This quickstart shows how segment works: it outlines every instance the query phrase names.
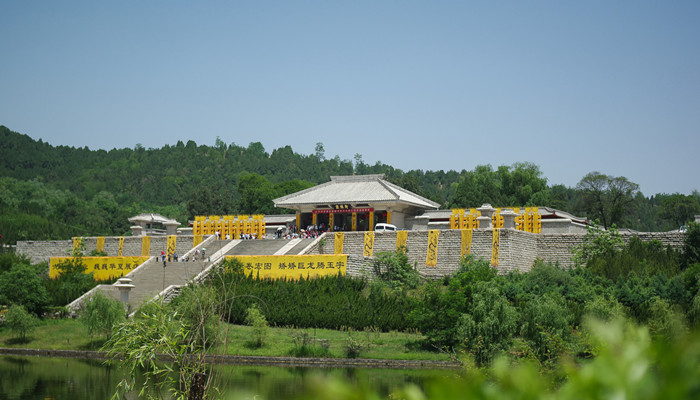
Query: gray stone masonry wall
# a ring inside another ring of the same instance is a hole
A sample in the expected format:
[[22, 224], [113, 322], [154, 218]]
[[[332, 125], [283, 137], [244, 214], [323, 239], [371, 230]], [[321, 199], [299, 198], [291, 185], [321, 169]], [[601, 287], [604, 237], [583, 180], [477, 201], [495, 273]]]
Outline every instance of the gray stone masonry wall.
[[[571, 256], [572, 249], [583, 242], [585, 234], [541, 234], [537, 236], [537, 251], [538, 257], [544, 261], [556, 263], [562, 267], [567, 268], [573, 267]], [[669, 232], [654, 232], [622, 233], [621, 235], [623, 240], [628, 243], [631, 237], [636, 236], [645, 242], [655, 240], [659, 241], [665, 246], [670, 246], [677, 249], [682, 249], [685, 234], [677, 231]]]
[[[529, 272], [536, 259], [555, 263], [565, 268], [572, 268], [571, 253], [573, 247], [583, 242], [584, 234], [537, 234], [509, 229], [500, 229], [499, 273], [505, 274], [511, 271]], [[407, 244], [409, 262], [416, 267], [421, 274], [428, 277], [437, 278], [450, 274], [459, 268], [461, 245], [461, 232], [457, 230], [441, 230], [438, 243], [438, 258], [436, 267], [425, 267], [429, 231], [408, 231]], [[348, 256], [347, 274], [353, 276], [359, 276], [372, 273], [371, 265], [373, 257], [363, 257], [364, 232], [345, 232], [343, 250]], [[473, 231], [471, 253], [475, 257], [491, 261], [492, 229], [477, 229]], [[653, 233], [623, 234], [623, 239], [627, 243], [632, 236], [637, 236], [644, 241], [657, 240], [664, 244], [677, 248], [682, 248], [684, 234], [679, 232], [651, 232]], [[375, 233], [374, 252], [394, 252], [396, 244], [396, 233], [390, 232]], [[326, 242], [321, 252], [317, 242], [307, 250], [307, 254], [332, 254], [334, 247], [334, 233], [325, 234]]]
[[[48, 262], [50, 257], [56, 257], [69, 256], [72, 249], [73, 244], [72, 240], [59, 240], [57, 241], [18, 241], [16, 251], [20, 254], [28, 256], [33, 263]], [[137, 237], [125, 236], [122, 256], [141, 256], [142, 236]], [[167, 241], [167, 236], [151, 236], [149, 256], [153, 256], [160, 255], [161, 251], [166, 251]], [[177, 236], [176, 245], [176, 251], [179, 255], [183, 255], [192, 248], [194, 236]], [[105, 242], [104, 251], [110, 256], [118, 256], [119, 237], [105, 237]], [[97, 241], [97, 237], [84, 237], [86, 255], [96, 249]]]
[[[576, 233], [552, 234], [537, 234], [509, 229], [500, 229], [499, 273], [506, 273], [512, 271], [529, 271], [536, 259], [555, 263], [565, 268], [572, 268], [571, 251], [573, 247], [582, 243], [585, 235]], [[441, 230], [439, 237], [437, 267], [425, 267], [429, 231], [407, 231], [407, 245], [409, 262], [424, 276], [438, 278], [450, 274], [459, 268], [461, 245], [461, 230]], [[28, 256], [35, 263], [46, 261], [51, 257], [67, 256], [72, 248], [72, 240], [61, 241], [22, 241], [17, 243], [17, 252]], [[344, 253], [348, 255], [348, 275], [359, 276], [372, 273], [371, 265], [373, 257], [363, 257], [364, 232], [345, 232]], [[658, 240], [665, 246], [669, 245], [675, 248], [682, 248], [685, 233], [675, 232], [623, 233], [622, 237], [627, 243], [632, 236], [637, 236], [644, 241]], [[492, 229], [475, 229], [472, 235], [471, 255], [491, 261]], [[376, 232], [375, 236], [374, 253], [396, 251], [396, 232]], [[305, 254], [332, 254], [334, 250], [334, 233], [326, 233], [323, 249], [318, 245], [322, 239], [318, 240], [307, 250]], [[137, 256], [141, 254], [141, 237], [124, 237], [124, 256]], [[163, 236], [151, 237], [150, 256], [156, 256], [166, 249], [167, 238]], [[181, 255], [192, 249], [193, 236], [177, 236], [176, 251]], [[109, 256], [117, 256], [119, 237], [105, 237], [105, 250]], [[96, 248], [97, 237], [85, 238], [86, 254]]]

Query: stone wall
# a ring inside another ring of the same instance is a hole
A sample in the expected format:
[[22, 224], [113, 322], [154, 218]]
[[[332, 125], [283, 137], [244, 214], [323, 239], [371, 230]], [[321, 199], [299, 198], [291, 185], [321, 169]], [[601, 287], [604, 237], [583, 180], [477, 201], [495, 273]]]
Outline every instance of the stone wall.
[[[585, 234], [541, 234], [537, 236], [537, 249], [538, 257], [545, 261], [555, 263], [563, 267], [568, 268], [573, 267], [571, 256], [572, 249], [583, 242]], [[677, 249], [682, 249], [685, 233], [675, 231], [669, 232], [642, 232], [630, 233], [626, 232], [621, 234], [622, 238], [628, 244], [630, 239], [635, 236], [646, 242], [656, 240], [660, 242], [665, 246], [670, 246]]]
[[[573, 247], [582, 243], [585, 235], [580, 233], [537, 234], [509, 229], [500, 229], [499, 263], [497, 267], [502, 274], [511, 271], [529, 271], [536, 259], [554, 263], [566, 268], [572, 267], [571, 252]], [[424, 276], [436, 278], [448, 275], [458, 269], [461, 255], [461, 230], [439, 230], [437, 267], [425, 267], [429, 232], [424, 230], [419, 231], [407, 231], [407, 245], [409, 262]], [[17, 252], [26, 255], [35, 263], [48, 261], [50, 257], [67, 256], [72, 248], [72, 240], [61, 241], [21, 241], [17, 243]], [[373, 257], [363, 257], [364, 239], [364, 232], [344, 232], [344, 253], [348, 255], [348, 274], [354, 276], [372, 273], [371, 265]], [[649, 233], [623, 233], [622, 237], [627, 243], [633, 235], [644, 241], [658, 240], [667, 247], [682, 248], [685, 234], [681, 232], [653, 232]], [[471, 255], [490, 261], [493, 233], [492, 229], [475, 229], [472, 234]], [[376, 232], [373, 252], [393, 252], [396, 248], [396, 232]], [[320, 245], [323, 239], [318, 240], [306, 249], [305, 254], [333, 254], [334, 244], [334, 233], [328, 233], [323, 236], [325, 242], [322, 249]], [[124, 237], [123, 256], [141, 256], [142, 237]], [[163, 236], [151, 237], [150, 256], [156, 256], [166, 249], [167, 238]], [[181, 255], [192, 249], [194, 236], [177, 236], [176, 251]], [[119, 237], [105, 237], [105, 250], [109, 256], [117, 256]], [[97, 237], [85, 237], [86, 253], [96, 249]]]
[[[72, 240], [58, 240], [56, 241], [18, 241], [16, 249], [17, 253], [28, 256], [33, 263], [48, 262], [50, 257], [56, 257], [69, 256], [72, 250], [73, 243]], [[124, 237], [123, 256], [140, 256], [142, 247], [142, 236], [134, 237], [129, 236]], [[151, 236], [149, 256], [153, 256], [160, 255], [161, 251], [166, 251], [167, 241], [167, 236]], [[176, 253], [183, 255], [192, 248], [194, 236], [177, 236], [176, 245]], [[108, 256], [117, 256], [119, 247], [119, 237], [105, 237], [105, 241], [104, 250]], [[97, 237], [84, 237], [85, 249], [86, 255], [97, 248]]]
[[[582, 243], [585, 235], [579, 233], [557, 234], [537, 234], [510, 229], [500, 229], [499, 263], [497, 267], [500, 273], [515, 271], [528, 272], [537, 259], [557, 264], [565, 268], [572, 268], [571, 254], [573, 247]], [[408, 231], [407, 244], [409, 262], [424, 276], [438, 278], [450, 274], [458, 269], [461, 256], [461, 232], [457, 230], [441, 230], [438, 245], [438, 258], [436, 267], [425, 267], [429, 231]], [[360, 276], [372, 273], [371, 265], [373, 257], [363, 257], [364, 232], [344, 232], [343, 252], [348, 255], [348, 274], [352, 276]], [[472, 234], [471, 254], [478, 259], [491, 260], [493, 229], [475, 229]], [[684, 234], [679, 232], [628, 233], [621, 234], [626, 243], [633, 236], [637, 236], [644, 241], [657, 240], [663, 244], [678, 248], [682, 248]], [[396, 233], [390, 232], [375, 233], [374, 252], [393, 252], [396, 248]], [[318, 241], [306, 250], [306, 254], [333, 253], [335, 235], [328, 232], [325, 236], [325, 243], [321, 251]]]

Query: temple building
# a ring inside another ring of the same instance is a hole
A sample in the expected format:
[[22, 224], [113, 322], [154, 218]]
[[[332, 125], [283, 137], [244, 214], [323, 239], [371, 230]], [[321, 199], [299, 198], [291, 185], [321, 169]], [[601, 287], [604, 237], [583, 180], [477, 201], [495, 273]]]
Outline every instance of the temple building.
[[426, 211], [439, 209], [439, 204], [409, 191], [385, 180], [383, 173], [374, 175], [332, 176], [329, 182], [273, 200], [275, 207], [296, 210], [295, 222], [297, 229], [304, 229], [310, 225], [326, 228], [331, 231], [360, 231], [373, 230], [376, 223], [386, 223], [395, 225], [400, 229], [413, 229], [415, 225], [421, 225], [421, 215]]

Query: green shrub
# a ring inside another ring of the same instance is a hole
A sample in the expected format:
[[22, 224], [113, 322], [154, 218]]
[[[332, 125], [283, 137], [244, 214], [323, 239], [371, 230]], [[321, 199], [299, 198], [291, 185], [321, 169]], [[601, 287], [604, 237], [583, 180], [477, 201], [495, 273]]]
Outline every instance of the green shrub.
[[565, 299], [560, 295], [553, 293], [549, 293], [543, 296], [536, 297], [527, 304], [522, 311], [523, 324], [521, 330], [521, 334], [528, 342], [541, 361], [550, 363], [557, 359], [559, 355], [570, 349], [569, 341], [571, 334], [570, 322], [571, 316], [565, 304]]
[[507, 301], [505, 297], [500, 293], [495, 282], [478, 282], [475, 286], [471, 305], [467, 313], [462, 314], [457, 325], [457, 336], [474, 357], [476, 362], [480, 365], [488, 364], [497, 353], [507, 350], [510, 346], [512, 337], [517, 327], [517, 312]]
[[415, 302], [406, 291], [385, 290], [381, 285], [370, 285], [366, 280], [343, 276], [332, 276], [295, 281], [289, 280], [260, 279], [240, 274], [226, 276], [226, 287], [235, 287], [236, 296], [227, 301], [230, 312], [226, 317], [228, 322], [236, 324], [245, 324], [245, 311], [255, 302], [271, 326], [294, 326], [302, 328], [318, 328], [339, 329], [343, 327], [361, 330], [369, 326], [375, 326], [384, 331], [397, 330], [402, 331], [412, 327], [407, 317]]
[[264, 345], [269, 332], [269, 326], [267, 321], [263, 315], [258, 308], [257, 304], [253, 303], [246, 311], [246, 315], [245, 320], [246, 325], [252, 326], [255, 339], [255, 343], [256, 347], [261, 347]]
[[306, 332], [302, 331], [294, 331], [292, 334], [293, 347], [290, 351], [290, 355], [296, 357], [326, 357], [330, 356], [330, 352], [328, 346], [325, 345], [321, 346], [314, 343], [314, 339]]
[[181, 292], [166, 308], [174, 311], [182, 322], [190, 331], [190, 340], [194, 345], [204, 347], [216, 342], [219, 333], [218, 324], [220, 312], [222, 309], [222, 305], [217, 295], [217, 291], [211, 286], [201, 285], [191, 285], [184, 288]]
[[48, 302], [47, 293], [44, 286], [44, 282], [36, 268], [27, 264], [14, 264], [10, 270], [0, 274], [0, 304], [12, 304], [21, 305], [30, 313], [41, 315], [47, 306]]
[[12, 305], [5, 315], [5, 324], [9, 327], [12, 332], [16, 334], [19, 339], [24, 342], [27, 340], [27, 335], [38, 325], [39, 321], [37, 317], [26, 310], [24, 306], [20, 305]]
[[593, 298], [593, 299], [585, 303], [585, 313], [592, 317], [596, 318], [600, 320], [607, 321], [618, 319], [623, 319], [625, 316], [624, 308], [614, 297], [598, 295]]
[[393, 252], [377, 252], [372, 263], [372, 267], [376, 276], [383, 281], [388, 283], [393, 288], [413, 288], [417, 287], [420, 281], [420, 277], [418, 271], [411, 266], [408, 259], [405, 248], [401, 248]]
[[102, 292], [98, 291], [91, 298], [87, 299], [81, 312], [79, 320], [87, 329], [89, 335], [103, 334], [109, 337], [114, 326], [124, 321], [126, 312], [125, 307], [120, 301], [105, 296]]
[[679, 312], [667, 301], [655, 295], [648, 303], [650, 318], [649, 316], [648, 324], [650, 332], [655, 338], [668, 341], [675, 340], [683, 336], [686, 332], [686, 328], [683, 315]]
[[457, 331], [457, 324], [462, 314], [467, 313], [472, 302], [472, 293], [475, 286], [480, 282], [487, 282], [498, 278], [496, 269], [491, 267], [487, 261], [467, 257], [462, 260], [459, 270], [450, 278], [443, 281], [444, 285], [434, 282], [429, 282], [421, 288], [415, 308], [410, 312], [410, 321], [426, 336], [425, 345], [430, 348], [453, 349], [463, 343]]
[[344, 346], [344, 353], [347, 358], [356, 358], [360, 356], [362, 350], [362, 346], [361, 342], [353, 337], [351, 333], [349, 333]]

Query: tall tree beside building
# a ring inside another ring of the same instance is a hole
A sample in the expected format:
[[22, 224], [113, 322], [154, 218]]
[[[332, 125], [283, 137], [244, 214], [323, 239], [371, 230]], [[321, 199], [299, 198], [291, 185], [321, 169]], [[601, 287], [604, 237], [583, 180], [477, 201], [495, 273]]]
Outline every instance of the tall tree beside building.
[[595, 171], [584, 176], [578, 184], [577, 189], [581, 192], [579, 208], [587, 213], [589, 217], [598, 218], [603, 226], [607, 228], [615, 224], [620, 224], [623, 220], [629, 210], [630, 205], [634, 202], [635, 196], [639, 189], [639, 185], [630, 181], [625, 177], [615, 177]]

